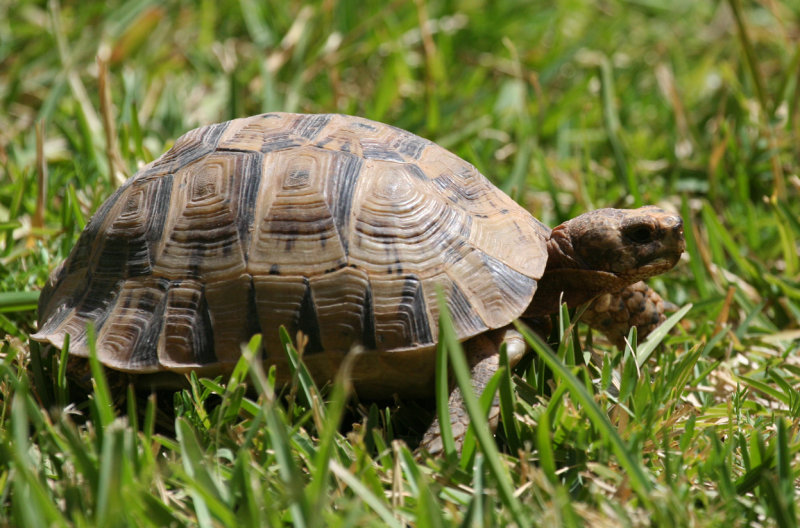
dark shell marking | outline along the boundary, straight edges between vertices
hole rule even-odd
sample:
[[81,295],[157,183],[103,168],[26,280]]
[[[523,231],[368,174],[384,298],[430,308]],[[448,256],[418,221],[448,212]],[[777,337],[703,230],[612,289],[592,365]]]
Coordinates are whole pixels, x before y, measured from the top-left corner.
[[71,353],[87,356],[87,323],[94,324],[99,357],[104,364],[125,371],[187,370],[199,366],[230,365],[238,359],[241,345],[257,332],[263,332],[266,357],[280,354],[278,328],[284,324],[292,335],[299,330],[309,337],[306,353],[345,352],[358,343],[373,351],[396,352],[432,349],[438,334],[437,289],[444,294],[461,340],[507,324],[526,310],[546,262],[547,229],[491,184],[469,164],[431,142],[396,128],[359,118],[336,115],[267,114],[196,129],[181,137],[170,151],[140,171],[103,204],[88,225],[66,263],[52,275],[40,298],[40,330],[33,338],[62,346],[65,334],[71,334]]

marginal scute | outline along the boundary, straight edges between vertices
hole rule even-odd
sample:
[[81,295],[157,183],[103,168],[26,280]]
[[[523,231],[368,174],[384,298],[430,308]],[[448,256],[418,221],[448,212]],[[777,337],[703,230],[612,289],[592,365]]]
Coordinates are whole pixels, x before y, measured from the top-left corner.
[[473,166],[427,140],[391,126],[349,116],[272,113],[200,128],[180,137],[173,148],[134,176],[97,211],[66,263],[45,286],[40,304],[40,331],[32,337],[61,346],[67,332],[72,336],[71,352],[88,356],[86,328],[91,321],[96,327],[98,353],[104,363],[117,369],[135,372],[233,366],[253,332],[263,333],[263,353],[269,362],[283,356],[278,330],[283,325],[293,338],[299,332],[307,336],[306,355],[342,354],[359,345],[372,352],[415,353],[433,349],[438,335],[438,291],[443,293],[460,340],[506,325],[521,314],[529,304],[545,265],[547,229],[491,184]]
[[166,305],[166,292],[168,281],[151,277],[135,277],[127,280],[116,299],[113,308],[106,312],[107,318],[97,330],[96,339],[99,360],[110,367],[150,370],[158,367],[158,342],[162,334],[163,322]]
[[451,287],[450,294],[447,296],[448,300],[448,309],[456,327],[465,329],[467,334],[471,335],[475,335],[488,329],[485,323],[477,313],[462,289],[454,282]]
[[465,245],[448,270],[449,279],[466,293],[474,311],[489,328],[495,328],[508,324],[507,313],[511,307],[529,303],[528,292],[535,290],[536,280],[512,269],[499,260],[469,246]]
[[228,123],[220,123],[199,128],[188,132],[179,138],[171,149],[159,158],[143,168],[140,172],[133,176],[133,179],[145,179],[171,173],[188,164],[216,150],[221,137],[228,127]]
[[279,328],[283,325],[293,339],[298,331],[299,315],[308,287],[306,278],[301,276],[275,275],[253,275],[253,281],[255,292],[255,300],[259,324],[262,330],[262,344],[265,350],[265,354],[268,359],[276,359],[282,357],[283,352],[280,345]]
[[321,328],[321,322],[318,315],[316,301],[313,290],[310,286],[308,278],[303,277],[303,281],[305,289],[299,309],[296,314],[293,326],[306,337],[305,352],[312,354],[318,353],[323,351],[320,334]]
[[203,363],[208,358],[203,358],[196,355],[213,349],[214,335],[207,303],[204,295],[202,282],[194,280],[186,280],[173,282],[167,296],[167,303],[170,308],[165,315],[164,328],[164,342],[159,351],[159,362],[163,365],[175,368],[184,365],[194,365]]
[[248,307],[250,284],[250,275],[242,274],[217,282],[206,282],[204,291],[214,337],[213,355],[204,351],[194,351],[198,356],[212,358],[223,364],[232,365],[239,359],[241,352],[241,345],[247,342],[253,336],[247,333],[247,315],[242,312]]
[[382,277],[371,275],[370,280],[373,297],[373,310],[375,325],[376,345],[379,350],[388,350],[432,346],[437,332],[438,322],[427,309],[428,305],[424,297],[421,281],[413,275],[398,275]]
[[311,278],[310,285],[314,300],[317,317],[326,323],[318,325],[322,350],[345,350],[355,345],[365,345],[369,342],[374,347],[374,336],[369,336],[369,325],[374,323],[368,319],[373,317],[370,311],[370,291],[369,278],[364,271],[349,267],[326,274]]

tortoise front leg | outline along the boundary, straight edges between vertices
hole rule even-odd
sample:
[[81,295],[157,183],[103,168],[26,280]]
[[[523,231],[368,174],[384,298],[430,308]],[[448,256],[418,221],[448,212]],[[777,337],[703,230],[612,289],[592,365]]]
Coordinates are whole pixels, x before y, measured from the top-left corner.
[[581,320],[593,328],[606,335],[610,342],[622,350],[625,345],[625,341],[631,327],[636,326],[638,340],[641,341],[666,319],[665,311],[672,305],[643,282],[637,282],[615,293],[602,294],[595,299],[583,314]]
[[[526,347],[524,340],[520,333],[509,326],[497,331],[477,336],[464,343],[464,352],[470,366],[472,384],[476,395],[480,395],[485,389],[489,381],[499,368],[499,349],[501,344],[505,342],[510,366],[515,365],[525,353]],[[461,392],[457,386],[451,392],[448,403],[451,427],[456,447],[460,453],[470,421]],[[443,449],[439,419],[436,418],[424,435],[419,446],[434,455],[440,454]],[[496,430],[500,415],[499,400],[496,396],[487,418],[492,431]]]

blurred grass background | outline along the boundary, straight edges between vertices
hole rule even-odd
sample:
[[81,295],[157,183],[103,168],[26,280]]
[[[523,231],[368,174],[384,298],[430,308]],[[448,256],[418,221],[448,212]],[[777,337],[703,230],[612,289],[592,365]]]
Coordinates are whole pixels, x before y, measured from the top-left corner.
[[[0,387],[0,522],[9,525],[260,525],[271,524],[378,525],[521,524],[796,525],[800,400],[800,245],[798,154],[800,147],[800,3],[771,1],[566,0],[561,2],[396,0],[388,2],[201,0],[194,2],[0,1],[0,330],[3,358]],[[226,387],[205,380],[175,399],[180,415],[174,436],[155,434],[146,414],[143,424],[99,410],[108,402],[101,389],[86,412],[91,421],[77,426],[60,398],[60,379],[48,382],[52,358],[27,370],[36,294],[53,267],[65,257],[90,215],[121,181],[168,148],[185,130],[212,122],[274,110],[355,114],[396,125],[435,141],[466,159],[545,222],[552,225],[593,207],[657,204],[683,212],[689,252],[677,269],[652,283],[667,299],[692,308],[649,362],[639,361],[635,352],[572,342],[568,374],[547,370],[540,361],[514,377],[514,432],[500,435],[500,455],[484,447],[466,461],[416,460],[395,435],[386,408],[366,407],[363,425],[338,433],[340,395],[332,395],[333,410],[313,400],[284,408],[263,390],[259,399],[244,397],[235,379]],[[581,380],[606,417],[591,414],[566,374]],[[602,369],[584,362],[582,352],[593,346],[606,354]],[[207,412],[203,404],[213,393],[222,397],[223,405]],[[620,395],[607,392],[612,369],[621,381]]]

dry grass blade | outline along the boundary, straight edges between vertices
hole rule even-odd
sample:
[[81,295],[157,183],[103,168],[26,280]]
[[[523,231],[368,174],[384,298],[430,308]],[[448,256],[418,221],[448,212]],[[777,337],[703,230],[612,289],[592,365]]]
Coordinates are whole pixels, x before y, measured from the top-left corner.
[[102,45],[96,57],[96,63],[98,67],[98,88],[100,95],[100,106],[106,143],[106,154],[109,170],[110,180],[114,186],[119,186],[127,179],[128,175],[120,154],[113,112],[113,105],[111,97],[111,89],[109,82],[108,62],[111,52],[110,47]]
[[[735,19],[739,35],[751,76],[762,111],[771,116],[772,112],[769,102],[762,73],[759,67],[759,63],[743,16],[740,0],[728,0]],[[778,158],[774,153],[770,159],[775,184],[774,194],[779,200],[783,201],[788,197],[783,169]],[[770,123],[765,123],[764,128],[768,143],[774,152],[778,152],[778,147],[774,132]]]
[[44,122],[40,120],[36,124],[36,150],[37,184],[36,207],[32,222],[33,232],[28,241],[28,247],[32,247],[34,239],[37,235],[44,227],[44,220],[47,196],[48,180],[48,173],[44,150],[45,138],[45,131]]
[[55,36],[61,64],[67,78],[74,97],[77,101],[92,133],[98,134],[102,131],[102,126],[98,118],[81,78],[75,70],[72,57],[69,50],[62,23],[61,7],[58,0],[50,0],[48,4],[50,13],[51,25]]

